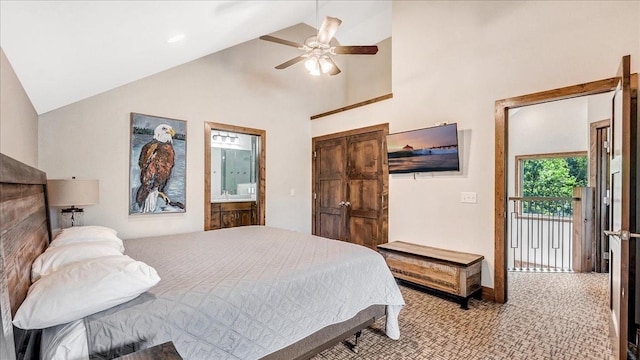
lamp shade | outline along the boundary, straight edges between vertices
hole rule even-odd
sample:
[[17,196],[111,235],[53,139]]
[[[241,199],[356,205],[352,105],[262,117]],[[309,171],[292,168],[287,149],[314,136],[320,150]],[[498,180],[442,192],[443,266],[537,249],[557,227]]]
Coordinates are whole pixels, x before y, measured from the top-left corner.
[[47,184],[49,203],[50,206],[81,206],[97,204],[99,203],[99,184],[98,180],[59,179],[54,180],[48,180]]

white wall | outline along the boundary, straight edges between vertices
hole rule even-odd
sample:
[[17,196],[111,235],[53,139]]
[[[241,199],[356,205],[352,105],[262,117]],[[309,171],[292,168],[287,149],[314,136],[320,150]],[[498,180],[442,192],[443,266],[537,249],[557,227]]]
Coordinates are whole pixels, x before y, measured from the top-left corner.
[[375,56],[363,55],[348,55],[342,56],[346,61],[345,73],[347,80],[347,87],[346,101],[345,105],[349,105],[368,100],[373,98],[391,93],[392,85],[392,66],[391,62],[392,58],[392,39],[388,38],[376,44],[378,47],[378,52]]
[[612,114],[612,100],[613,92],[589,96],[588,99],[588,122],[590,123],[610,119]]
[[[389,122],[391,132],[422,128],[442,121],[457,122],[459,131],[465,137],[461,149],[465,156],[462,173],[422,176],[417,178],[394,175],[390,177],[389,214],[389,241],[398,240],[476,253],[484,255],[482,285],[492,287],[494,275],[494,108],[495,100],[613,77],[622,56],[628,54],[632,55],[632,72],[640,71],[640,2],[614,1],[546,1],[508,2],[500,1],[460,2],[438,1],[393,1],[392,85],[394,98],[380,103],[312,121],[311,134],[316,136],[374,124]],[[460,194],[463,190],[477,192],[477,204],[460,204]]]
[[[287,58],[278,46],[262,41],[254,40],[45,114],[40,117],[39,159],[42,170],[46,171],[49,178],[68,178],[72,176],[100,180],[100,204],[85,208],[85,223],[112,226],[124,238],[203,230],[204,221],[204,121],[218,122],[266,130],[266,224],[274,226],[309,232],[311,215],[310,192],[310,132],[309,117],[333,100],[333,87],[341,84],[327,77],[311,79],[301,68],[294,67],[279,72],[272,67]],[[187,120],[187,213],[162,215],[128,215],[130,112]],[[206,140],[206,150],[210,151],[210,144]],[[292,188],[296,196],[289,195]]]
[[17,160],[34,167],[38,167],[38,116],[22,85],[16,75],[3,50],[0,47],[0,152]]

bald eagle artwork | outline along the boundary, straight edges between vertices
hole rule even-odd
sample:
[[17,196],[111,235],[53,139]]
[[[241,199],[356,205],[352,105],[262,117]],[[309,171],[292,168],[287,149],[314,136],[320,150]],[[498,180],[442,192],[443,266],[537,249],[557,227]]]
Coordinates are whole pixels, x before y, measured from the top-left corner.
[[[181,159],[178,159],[174,145],[176,130],[165,121],[155,124],[148,121],[139,127],[134,124],[134,131],[132,135],[132,167],[134,167],[134,161],[137,160],[137,169],[132,169],[132,201],[130,213],[151,213],[184,211],[183,198],[173,199],[175,194],[180,192],[180,184],[184,185],[184,176],[180,180],[180,175],[176,176],[176,166],[181,160],[182,164],[181,174],[184,175],[184,140],[182,140]],[[134,114],[134,121],[136,115],[150,117],[145,115]],[[155,118],[159,121],[169,119]],[[150,133],[153,128],[152,139]]]
[[162,124],[155,127],[153,140],[144,145],[141,151],[138,163],[140,170],[140,180],[141,184],[138,189],[136,197],[136,201],[142,212],[152,212],[156,210],[158,196],[162,197],[166,203],[170,203],[170,201],[164,192],[167,182],[170,178],[174,163],[175,154],[172,143],[175,132],[172,127],[166,124]]

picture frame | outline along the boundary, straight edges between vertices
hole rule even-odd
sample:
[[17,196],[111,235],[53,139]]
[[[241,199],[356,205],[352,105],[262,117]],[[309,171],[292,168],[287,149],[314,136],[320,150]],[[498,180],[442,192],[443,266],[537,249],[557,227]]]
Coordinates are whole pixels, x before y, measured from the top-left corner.
[[187,127],[187,121],[131,112],[130,127],[129,215],[150,214],[182,213],[186,212],[186,161]]

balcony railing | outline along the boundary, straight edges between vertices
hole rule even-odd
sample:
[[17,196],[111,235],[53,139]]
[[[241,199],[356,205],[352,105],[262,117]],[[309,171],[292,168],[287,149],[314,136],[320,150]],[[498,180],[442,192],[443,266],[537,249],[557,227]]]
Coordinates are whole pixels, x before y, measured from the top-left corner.
[[517,271],[573,271],[573,219],[575,204],[581,198],[573,197],[509,197],[509,227],[508,270]]

